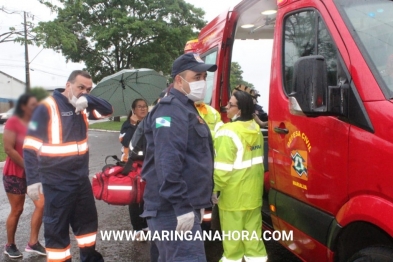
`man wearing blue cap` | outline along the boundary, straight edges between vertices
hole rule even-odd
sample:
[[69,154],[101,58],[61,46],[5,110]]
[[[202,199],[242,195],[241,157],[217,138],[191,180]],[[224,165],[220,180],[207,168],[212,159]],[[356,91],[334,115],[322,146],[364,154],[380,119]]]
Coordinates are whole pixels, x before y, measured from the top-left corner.
[[[210,198],[212,193],[213,182],[212,178],[213,170],[213,150],[211,134],[207,125],[199,115],[195,107],[194,102],[203,100],[206,90],[206,81],[207,71],[213,72],[218,68],[214,64],[205,64],[198,54],[188,53],[182,55],[173,62],[172,70],[173,86],[166,97],[162,98],[159,103],[152,111],[144,121],[144,127],[147,147],[142,176],[146,183],[144,198],[144,212],[142,216],[147,218],[149,228],[153,236],[158,234],[162,237],[165,230],[171,235],[191,231],[194,236],[197,231],[201,232],[201,221],[204,209],[211,206]],[[206,261],[203,241],[199,240],[194,241],[167,239],[154,239],[159,251],[159,261]]]

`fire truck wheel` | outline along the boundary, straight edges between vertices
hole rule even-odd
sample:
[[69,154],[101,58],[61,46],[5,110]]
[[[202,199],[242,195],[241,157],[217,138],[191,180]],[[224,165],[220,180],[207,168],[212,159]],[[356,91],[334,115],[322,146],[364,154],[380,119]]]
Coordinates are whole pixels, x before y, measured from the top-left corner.
[[383,247],[378,246],[374,247],[369,247],[361,250],[354,254],[348,261],[351,262],[387,262],[392,261],[393,255],[393,249],[389,247]]

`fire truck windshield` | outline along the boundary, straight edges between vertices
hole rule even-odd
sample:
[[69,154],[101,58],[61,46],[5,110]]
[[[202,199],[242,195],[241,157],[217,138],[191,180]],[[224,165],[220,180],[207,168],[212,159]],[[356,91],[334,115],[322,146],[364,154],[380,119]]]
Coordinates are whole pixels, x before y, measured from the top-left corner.
[[393,11],[393,1],[385,0],[365,0],[361,1],[349,0],[335,0],[336,4],[349,28],[357,44],[368,63],[375,77],[379,83],[388,99],[393,98]]

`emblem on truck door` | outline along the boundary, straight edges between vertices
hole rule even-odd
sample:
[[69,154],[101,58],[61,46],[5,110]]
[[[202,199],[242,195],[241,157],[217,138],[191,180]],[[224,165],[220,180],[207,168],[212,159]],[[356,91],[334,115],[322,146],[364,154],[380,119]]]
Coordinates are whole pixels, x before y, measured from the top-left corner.
[[308,180],[307,161],[307,151],[300,150],[296,150],[291,152],[292,165],[291,166],[291,175],[296,177],[307,181]]

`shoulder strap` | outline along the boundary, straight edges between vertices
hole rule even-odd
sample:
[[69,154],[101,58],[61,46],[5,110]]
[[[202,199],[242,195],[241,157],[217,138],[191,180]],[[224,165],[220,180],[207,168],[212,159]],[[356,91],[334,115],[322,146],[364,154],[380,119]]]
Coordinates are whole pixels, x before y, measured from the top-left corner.
[[128,175],[130,171],[132,171],[133,164],[134,160],[133,162],[132,158],[128,158],[128,159],[121,173],[121,174],[126,175]]

